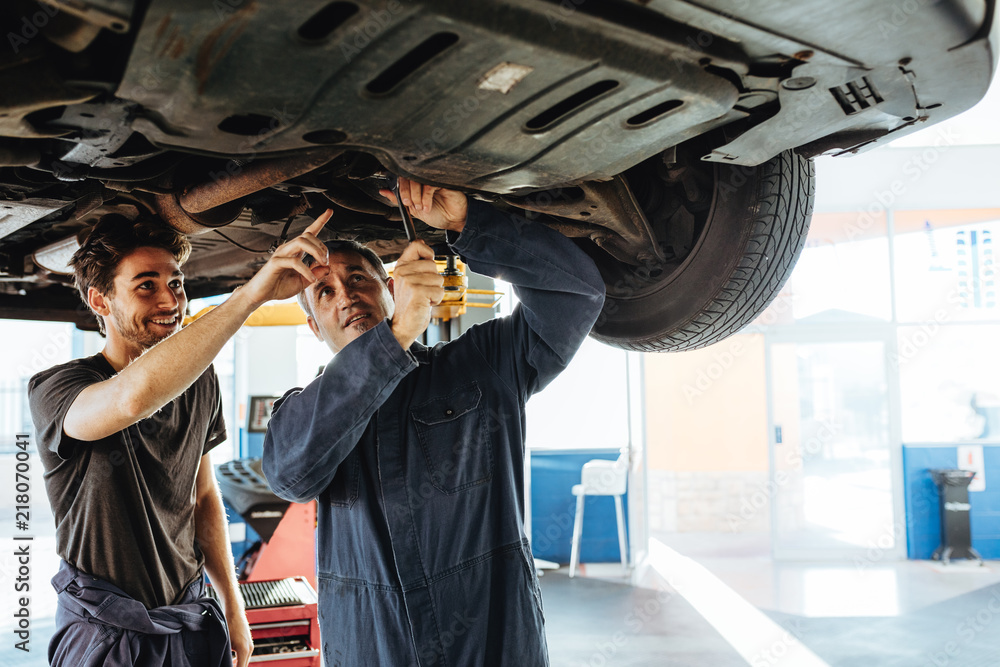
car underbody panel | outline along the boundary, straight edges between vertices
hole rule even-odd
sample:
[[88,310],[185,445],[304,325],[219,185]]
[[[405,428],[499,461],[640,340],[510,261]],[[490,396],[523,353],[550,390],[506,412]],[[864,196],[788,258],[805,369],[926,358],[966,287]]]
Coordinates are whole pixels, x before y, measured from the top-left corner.
[[[739,97],[734,84],[699,67],[696,55],[680,43],[625,29],[611,30],[600,20],[579,21],[575,29],[552,30],[543,3],[525,1],[490,4],[463,2],[360,4],[354,16],[364,31],[344,30],[344,39],[302,39],[302,27],[325,3],[298,2],[290,6],[247,3],[221,23],[204,1],[153,3],[141,30],[117,97],[133,100],[152,113],[132,124],[156,145],[233,155],[284,152],[334,144],[373,153],[391,169],[427,180],[504,193],[614,176],[625,168],[689,137],[694,127],[724,118]],[[149,86],[146,74],[154,67],[169,86]]]

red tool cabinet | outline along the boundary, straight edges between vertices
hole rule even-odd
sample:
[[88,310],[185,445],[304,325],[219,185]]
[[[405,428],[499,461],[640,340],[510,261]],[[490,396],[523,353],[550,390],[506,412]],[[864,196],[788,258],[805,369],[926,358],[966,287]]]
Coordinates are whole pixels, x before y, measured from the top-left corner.
[[279,580],[245,582],[238,585],[244,599],[248,621],[255,647],[250,664],[279,667],[320,667],[320,641],[317,614],[317,594],[305,577],[293,577]]

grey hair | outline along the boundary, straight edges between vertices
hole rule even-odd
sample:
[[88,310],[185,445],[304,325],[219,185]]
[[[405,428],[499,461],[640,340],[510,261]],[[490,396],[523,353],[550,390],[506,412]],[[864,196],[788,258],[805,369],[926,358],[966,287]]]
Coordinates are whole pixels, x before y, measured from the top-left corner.
[[[367,247],[353,240],[333,240],[324,242],[330,252],[352,252],[362,257],[368,263],[383,282],[387,283],[390,278],[381,260],[376,253]],[[309,317],[314,317],[305,296],[306,290],[302,290],[297,296],[298,304]],[[311,265],[314,260],[307,256],[307,264]]]

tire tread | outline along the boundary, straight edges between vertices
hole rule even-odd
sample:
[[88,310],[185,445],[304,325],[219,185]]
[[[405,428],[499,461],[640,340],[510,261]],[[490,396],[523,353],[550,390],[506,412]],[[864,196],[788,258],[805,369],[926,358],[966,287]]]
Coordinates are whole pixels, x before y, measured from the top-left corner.
[[641,352],[685,351],[706,347],[742,330],[761,314],[774,299],[790,276],[807,237],[812,211],[814,188],[814,171],[812,161],[787,151],[760,166],[764,170],[758,182],[750,232],[736,266],[725,283],[696,316],[668,331],[642,338],[627,340],[605,337],[593,332],[594,338],[623,349]]

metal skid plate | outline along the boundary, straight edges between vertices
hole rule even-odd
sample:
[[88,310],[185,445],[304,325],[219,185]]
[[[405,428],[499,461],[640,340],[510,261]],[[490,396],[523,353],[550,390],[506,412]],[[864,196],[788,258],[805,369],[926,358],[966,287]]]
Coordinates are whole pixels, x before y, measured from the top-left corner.
[[70,205],[70,202],[52,199],[37,198],[13,201],[0,200],[0,238],[6,237],[38,220]]
[[[732,82],[703,68],[685,27],[651,13],[649,27],[622,26],[579,11],[566,13],[550,3],[515,0],[485,4],[446,0],[421,2],[385,1],[266,3],[189,0],[160,1],[150,5],[117,96],[143,106],[133,127],[159,146],[247,156],[333,144],[372,152],[394,170],[428,181],[504,193],[609,177],[717,123],[728,122],[739,94]],[[745,64],[716,57],[713,63],[745,70]],[[719,39],[714,50],[739,54]]]
[[[795,68],[793,77],[786,79],[779,92],[780,111],[774,116],[747,131],[734,140],[704,156],[705,160],[752,166],[760,164],[782,151],[802,146],[845,132],[846,148],[868,139],[874,139],[917,122],[919,116],[915,94],[904,72],[897,67],[884,67],[873,70],[819,65],[810,63]],[[867,99],[861,89],[874,91]],[[837,95],[841,90],[858,92],[856,101],[854,92]]]
[[[963,112],[981,99],[987,90],[995,66],[998,23],[994,20],[995,0],[916,0],[893,2],[802,0],[792,3],[782,0],[711,0],[695,3],[684,0],[650,0],[646,7],[695,27],[699,31],[698,44],[708,44],[718,36],[739,43],[753,62],[761,62],[778,53],[801,60],[778,88],[780,111],[704,157],[710,161],[755,166],[784,150],[797,149],[805,156],[862,151]],[[878,98],[851,108],[837,91],[866,90],[870,83]]]

